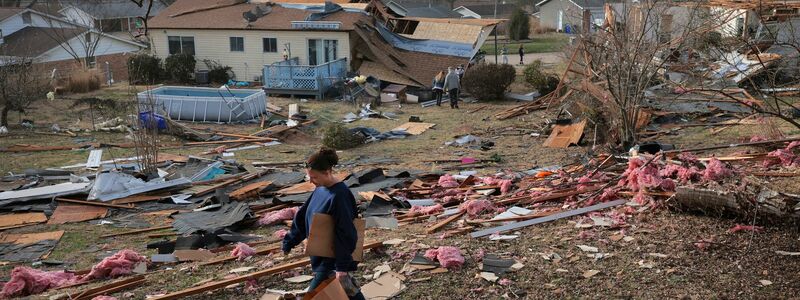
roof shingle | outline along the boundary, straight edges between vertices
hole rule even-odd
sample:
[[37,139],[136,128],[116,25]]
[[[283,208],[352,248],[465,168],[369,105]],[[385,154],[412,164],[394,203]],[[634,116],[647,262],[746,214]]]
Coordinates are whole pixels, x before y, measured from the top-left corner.
[[34,58],[54,48],[59,47],[60,42],[71,39],[88,30],[84,28],[58,28],[36,27],[29,26],[17,31],[12,34],[5,37],[5,41],[0,47],[0,55],[7,56],[27,57]]

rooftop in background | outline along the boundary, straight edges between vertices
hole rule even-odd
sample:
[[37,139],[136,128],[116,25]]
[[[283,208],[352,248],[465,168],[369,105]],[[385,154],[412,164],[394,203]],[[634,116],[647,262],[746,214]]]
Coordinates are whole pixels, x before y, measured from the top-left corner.
[[[110,19],[132,17],[144,16],[147,12],[150,1],[143,1],[142,8],[130,0],[61,0],[62,7],[73,6],[91,15],[97,19]],[[149,15],[153,16],[157,15],[163,10],[168,6],[160,0],[152,0],[153,4]]]
[[15,15],[26,9],[24,8],[16,8],[4,7],[0,7],[0,21]]
[[451,10],[448,6],[437,3],[436,4],[430,3],[410,3],[402,4],[394,1],[390,1],[385,4],[396,12],[401,14],[406,17],[438,18],[461,18],[462,15]]
[[[272,5],[256,3],[248,3],[242,0],[179,0],[148,22],[148,27],[155,29],[252,29],[275,30],[293,30],[292,21],[305,21],[309,16],[322,10],[322,5],[318,10],[290,8],[277,4]],[[342,10],[324,16],[314,21],[342,22],[337,31],[347,31],[352,30],[355,22],[363,18],[369,18],[362,12]],[[269,7],[271,11],[252,22],[245,21],[243,14],[253,10],[257,7]]]
[[[603,5],[608,1],[602,0],[570,0],[570,1],[579,6],[585,9],[592,8],[597,8],[605,6]],[[551,0],[542,0],[544,1],[537,2],[535,6],[539,6],[544,4],[550,1]]]
[[0,53],[5,56],[29,57],[33,58],[43,54],[48,51],[59,46],[59,41],[68,40],[87,31],[87,28],[78,28],[74,29],[64,28],[35,27],[29,26],[4,37],[4,42],[0,47]]

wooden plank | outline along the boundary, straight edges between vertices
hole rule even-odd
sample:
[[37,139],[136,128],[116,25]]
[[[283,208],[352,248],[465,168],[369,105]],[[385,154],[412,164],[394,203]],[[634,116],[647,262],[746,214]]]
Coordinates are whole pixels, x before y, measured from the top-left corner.
[[168,195],[135,195],[127,197],[116,199],[111,201],[112,204],[119,204],[117,205],[136,203],[153,201],[157,201],[165,197],[168,197]]
[[427,234],[431,234],[452,222],[462,217],[466,212],[465,210],[461,210],[461,211],[428,228],[426,231]]
[[249,198],[253,198],[258,197],[258,193],[265,188],[271,185],[273,183],[270,181],[260,181],[262,182],[257,182],[246,185],[229,193],[230,198],[236,200],[240,201],[245,200]]
[[85,205],[64,203],[57,206],[50,219],[47,224],[59,224],[72,223],[86,221],[105,217],[108,213],[108,208],[106,207],[91,206]]
[[81,200],[62,198],[56,198],[55,200],[59,202],[64,202],[78,204],[105,207],[127,209],[136,209],[134,206],[130,205],[120,205],[101,202]]
[[16,227],[22,225],[29,225],[41,223],[48,221],[46,214],[39,212],[31,212],[29,213],[16,213],[0,215],[0,230],[7,229],[12,227]]
[[200,142],[195,142],[185,143],[182,145],[189,146],[203,145],[220,144],[243,143],[258,142],[265,142],[276,141],[277,139],[265,137],[257,137],[259,138],[231,140],[212,141]]
[[579,143],[586,125],[586,120],[582,120],[581,122],[565,125],[555,125],[551,133],[551,134],[543,144],[545,147],[554,148],[566,148],[573,144],[577,145]]
[[419,135],[423,133],[429,129],[435,126],[437,124],[430,123],[408,122],[393,129],[393,131],[405,131],[412,135]]
[[80,300],[81,299],[91,299],[96,296],[107,295],[133,286],[140,285],[146,281],[144,275],[138,275],[132,277],[123,279],[96,287],[88,289],[72,297],[72,299]]
[[[152,300],[162,300],[177,299],[219,289],[232,284],[248,281],[248,280],[276,274],[296,268],[305,266],[310,264],[310,258],[305,258],[301,260],[287,263],[264,270],[259,271],[228,279],[208,283],[204,285],[183,290],[156,297],[150,298]],[[365,250],[378,247],[382,245],[382,242],[376,242],[364,245]]]
[[478,231],[471,233],[471,238],[476,238],[498,233],[504,232],[516,229],[565,218],[583,214],[590,212],[612,207],[625,204],[627,200],[622,199],[609,202],[602,203],[556,214],[545,217],[522,221]]
[[153,227],[136,230],[118,233],[102,235],[101,238],[116,237],[114,236],[131,235],[141,233],[154,231],[173,228],[173,226],[171,225],[167,225],[163,226]]

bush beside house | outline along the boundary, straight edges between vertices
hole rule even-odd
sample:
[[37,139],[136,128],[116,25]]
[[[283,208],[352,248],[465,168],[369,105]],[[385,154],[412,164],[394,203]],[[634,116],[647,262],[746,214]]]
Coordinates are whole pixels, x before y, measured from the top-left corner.
[[191,83],[192,76],[194,72],[196,63],[195,57],[189,54],[178,53],[169,56],[165,59],[164,66],[165,71],[169,79],[175,82],[182,83]]
[[476,98],[483,101],[499,100],[503,99],[505,93],[514,81],[516,76],[516,72],[513,66],[506,64],[484,64],[473,67],[465,74],[462,83],[462,88]]

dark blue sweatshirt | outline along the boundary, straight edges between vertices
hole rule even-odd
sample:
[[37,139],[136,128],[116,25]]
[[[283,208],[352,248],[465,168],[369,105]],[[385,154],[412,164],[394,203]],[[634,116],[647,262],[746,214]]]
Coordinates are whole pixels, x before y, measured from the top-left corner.
[[283,238],[283,250],[287,252],[307,238],[309,234],[313,216],[318,213],[332,215],[335,225],[334,253],[336,258],[318,257],[314,256],[310,257],[313,272],[329,272],[333,271],[348,272],[357,270],[357,263],[352,258],[352,253],[355,249],[357,241],[357,232],[353,222],[356,216],[356,204],[352,193],[344,183],[340,182],[330,187],[317,187],[309,198],[302,206],[294,218],[290,232]]

